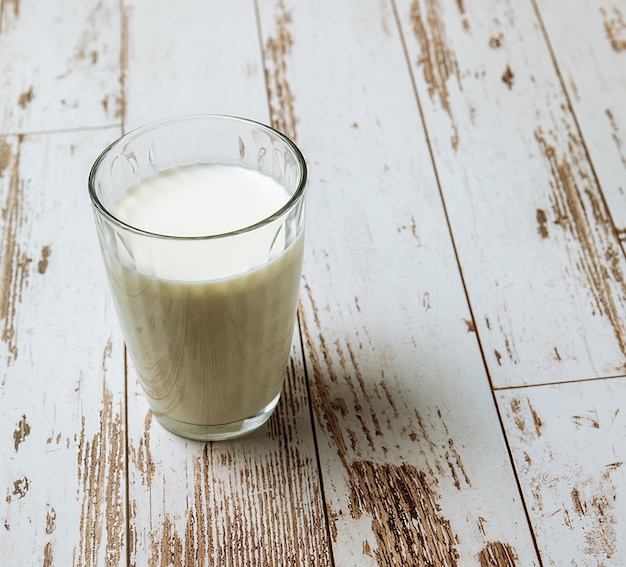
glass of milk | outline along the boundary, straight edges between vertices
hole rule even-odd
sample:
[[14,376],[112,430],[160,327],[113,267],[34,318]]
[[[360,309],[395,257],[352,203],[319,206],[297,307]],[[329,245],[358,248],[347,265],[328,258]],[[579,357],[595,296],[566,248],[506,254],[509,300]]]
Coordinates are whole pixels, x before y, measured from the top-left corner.
[[89,188],[100,244],[118,317],[129,353],[154,415],[165,428],[181,436],[202,440],[228,439],[248,433],[265,423],[278,403],[289,357],[295,321],[303,251],[304,207],[307,168],[304,158],[292,141],[272,128],[250,120],[221,115],[198,115],[171,119],[141,127],[116,140],[96,160],[89,177]]

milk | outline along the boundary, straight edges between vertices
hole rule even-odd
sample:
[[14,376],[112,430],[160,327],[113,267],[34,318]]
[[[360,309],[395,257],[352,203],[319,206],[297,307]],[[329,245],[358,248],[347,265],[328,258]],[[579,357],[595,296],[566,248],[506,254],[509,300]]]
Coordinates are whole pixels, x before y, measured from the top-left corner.
[[213,165],[195,165],[173,169],[150,178],[130,189],[116,205],[113,212],[116,217],[130,225],[152,233],[173,236],[198,237],[223,234],[252,225],[268,217],[282,207],[290,197],[285,188],[272,178],[242,167],[217,164]]
[[201,165],[177,168],[148,179],[131,188],[117,203],[112,214],[124,223],[144,231],[178,237],[174,239],[151,238],[139,233],[128,232],[117,244],[117,259],[110,255],[106,261],[118,314],[128,349],[152,409],[158,417],[199,426],[227,424],[248,418],[278,398],[281,390],[293,333],[303,250],[303,235],[283,217],[238,235],[208,239],[192,238],[226,233],[259,223],[283,207],[290,196],[282,186],[271,178],[255,171],[233,166]]

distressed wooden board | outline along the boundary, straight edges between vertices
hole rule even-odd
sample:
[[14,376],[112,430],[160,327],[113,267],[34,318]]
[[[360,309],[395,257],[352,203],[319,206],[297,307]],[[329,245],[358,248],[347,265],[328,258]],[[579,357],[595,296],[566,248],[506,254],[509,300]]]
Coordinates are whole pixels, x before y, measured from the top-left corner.
[[89,132],[0,138],[0,188],[2,248],[0,254],[0,323],[3,329],[0,344],[0,448],[0,486],[4,494],[0,502],[0,548],[10,565],[125,565],[125,536],[126,532],[123,345],[107,295],[87,192],[87,174],[91,162],[110,135],[110,131]]
[[129,515],[130,565],[193,565],[198,567],[216,565],[232,566],[245,565],[330,565],[331,561],[324,507],[318,473],[307,392],[303,379],[302,354],[296,342],[281,401],[267,425],[246,437],[229,442],[204,444],[182,440],[164,430],[153,418],[138,383],[130,390],[129,409]]
[[240,115],[263,121],[267,116],[267,98],[257,90],[264,80],[253,0],[232,0],[228,2],[210,2],[194,0],[174,5],[169,0],[129,0],[124,3],[123,28],[124,125],[126,130],[156,120],[173,116],[200,113],[216,113]]
[[273,121],[297,140],[310,160],[308,247],[305,260],[305,289],[300,314],[335,561],[335,565],[495,565],[539,565],[510,464],[455,259],[394,15],[390,4],[379,2],[326,2],[310,3],[261,1],[259,7]]
[[3,97],[2,113],[0,117],[0,133],[11,133],[74,128],[112,124],[120,121],[120,61],[119,2],[96,0],[61,0],[41,2],[37,0],[7,0],[0,3],[0,80]]
[[[270,422],[255,434],[235,442],[204,444],[185,441],[165,431],[152,417],[132,369],[129,375],[128,419],[129,455],[130,565],[329,565],[329,546],[299,338],[296,333],[293,355],[283,398]],[[163,2],[156,10],[153,2],[135,1],[126,5],[125,124],[127,128],[170,115],[200,112],[226,112],[268,122],[268,103],[254,6],[253,2],[187,2],[184,7]],[[228,57],[220,56],[226,49]]]
[[614,220],[623,240],[626,235],[626,106],[623,101],[626,90],[626,5],[622,2],[607,0],[601,2],[589,0],[578,0],[568,3],[566,10],[562,3],[552,0],[537,0],[537,6],[550,41],[560,73],[569,93],[569,98],[584,136],[586,144]]
[[594,173],[532,4],[510,0],[445,3],[435,0],[421,1],[397,0],[398,11],[424,115],[474,317],[493,385],[499,387],[623,374],[626,357],[626,264]]
[[626,511],[622,503],[626,477],[625,460],[626,417],[622,409],[626,394],[626,379],[617,379],[517,389],[497,393],[507,431],[512,447],[520,480],[532,521],[543,565],[599,566],[622,565],[626,562]]
[[[514,565],[539,565],[489,387],[488,374],[496,387],[559,381],[563,384],[497,391],[497,399],[543,565],[609,565],[625,563],[620,489],[624,484],[622,378],[576,383],[579,379],[623,373],[624,265],[604,198],[621,233],[626,225],[624,209],[624,8],[617,3],[576,0],[566,12],[553,0],[476,2],[425,0],[303,3],[259,0],[259,22],[253,2],[157,4],[141,0],[36,3],[32,0],[0,1],[0,55],[4,99],[0,143],[0,402],[2,450],[0,546],[10,564],[72,565],[363,564]],[[86,191],[86,172],[98,152],[121,131],[166,115],[221,111],[270,121],[300,142],[311,166],[308,243],[300,316],[304,354],[297,331],[283,399],[270,423],[256,434],[233,443],[204,445],[172,437],[153,421],[131,369],[125,386],[123,346],[107,291]],[[436,181],[440,181],[464,278],[461,283]],[[412,72],[438,176],[434,174],[408,69]],[[313,432],[305,379],[310,382],[315,427]],[[75,129],[79,131],[39,134],[34,131]],[[479,344],[484,348],[489,373],[483,367]]]

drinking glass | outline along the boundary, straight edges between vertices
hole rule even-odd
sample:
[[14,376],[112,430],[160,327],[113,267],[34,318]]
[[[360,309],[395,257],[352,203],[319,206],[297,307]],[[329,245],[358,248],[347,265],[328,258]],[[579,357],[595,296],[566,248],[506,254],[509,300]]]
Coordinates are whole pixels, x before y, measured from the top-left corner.
[[[307,167],[301,152],[291,140],[269,126],[244,118],[218,115],[198,115],[175,118],[143,126],[122,136],[102,152],[91,169],[88,184],[100,246],[114,303],[127,348],[153,414],[165,428],[184,437],[201,440],[231,439],[256,429],[269,418],[279,400],[287,366],[294,329],[303,252],[304,212]],[[155,232],[123,221],[116,209],[122,198],[139,185],[158,176],[165,176],[195,166],[233,166],[246,169],[253,179],[272,179],[286,190],[286,203],[258,222],[237,227],[225,233],[184,236]],[[189,203],[195,214],[222,206],[221,201],[207,202],[203,199]],[[138,193],[139,207],[148,206],[154,192]],[[185,224],[187,218],[170,218],[176,224]],[[223,215],[237,215],[237,210],[225,210]],[[176,211],[166,211],[165,216],[176,215]],[[246,201],[237,208],[246,209]]]

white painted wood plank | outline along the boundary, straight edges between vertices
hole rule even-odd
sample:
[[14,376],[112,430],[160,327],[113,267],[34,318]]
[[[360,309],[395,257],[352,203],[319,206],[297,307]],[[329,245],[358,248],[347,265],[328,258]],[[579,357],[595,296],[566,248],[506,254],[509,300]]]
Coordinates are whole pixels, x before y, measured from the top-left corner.
[[125,541],[126,537],[123,344],[108,300],[87,192],[87,172],[100,147],[111,139],[111,131],[0,138],[0,187],[2,247],[0,257],[0,322],[3,331],[0,346],[0,440],[0,485],[4,495],[0,501],[0,545],[6,565],[124,565],[126,561]]
[[569,98],[584,136],[589,153],[611,211],[612,216],[623,239],[626,234],[626,106],[623,101],[626,90],[626,6],[623,2],[579,0],[568,3],[566,8],[562,3],[549,0],[538,0],[537,4],[563,80],[569,92]]
[[397,0],[398,10],[472,309],[492,381],[496,387],[581,379],[622,374],[626,357],[626,309],[625,262],[585,148],[531,3],[508,0],[451,3]]
[[0,3],[0,82],[3,95],[3,105],[0,117],[0,133],[28,132],[114,124],[120,122],[120,23],[118,2],[91,0],[62,0],[41,2],[37,0],[13,0]]
[[[324,508],[298,333],[283,397],[269,423],[251,436],[231,442],[207,444],[187,442],[163,430],[153,418],[131,368],[129,375],[128,421],[129,446],[130,564],[135,565],[325,565],[330,563]],[[125,128],[172,115],[215,112],[242,115],[268,123],[268,104],[254,2],[186,2],[185,6],[137,0],[126,4]]]
[[626,479],[626,449],[623,441],[626,436],[626,417],[623,410],[623,401],[626,397],[626,379],[606,380],[519,389],[497,393],[515,458],[518,472],[544,565],[608,566],[626,563],[626,511],[622,503]]
[[267,116],[267,96],[257,88],[263,83],[263,69],[258,38],[253,0],[211,1],[189,1],[175,5],[166,0],[149,1],[130,0],[125,2],[124,15],[124,122],[126,130],[160,119],[179,115],[215,113],[239,115],[263,121]]
[[259,3],[273,121],[296,138],[310,161],[308,245],[305,261],[305,292],[301,313],[308,377],[312,387],[317,434],[336,565],[489,565],[495,556],[499,565],[539,565],[517,489],[458,271],[394,15],[390,3],[321,1],[311,4],[267,0]]

